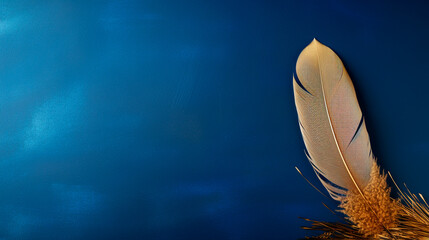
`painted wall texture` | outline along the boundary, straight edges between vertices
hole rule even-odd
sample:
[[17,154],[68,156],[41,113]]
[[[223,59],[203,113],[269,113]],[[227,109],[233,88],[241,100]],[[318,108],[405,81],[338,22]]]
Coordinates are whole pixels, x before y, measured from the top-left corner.
[[429,166],[429,115],[428,111],[429,65],[429,5],[423,1],[396,2],[328,1],[305,0],[287,1],[193,1],[189,0],[125,1],[22,1],[2,0],[0,4],[0,239],[85,239],[210,240],[297,239],[306,235],[299,227],[306,224],[299,216],[327,220],[336,219],[320,202],[336,205],[310,187],[295,170],[296,165],[317,187],[321,186],[306,159],[293,100],[292,77],[299,52],[314,38],[331,47],[342,59],[355,85],[376,156],[383,167],[392,172],[398,182],[406,182],[411,189],[429,197],[429,185],[426,179]]

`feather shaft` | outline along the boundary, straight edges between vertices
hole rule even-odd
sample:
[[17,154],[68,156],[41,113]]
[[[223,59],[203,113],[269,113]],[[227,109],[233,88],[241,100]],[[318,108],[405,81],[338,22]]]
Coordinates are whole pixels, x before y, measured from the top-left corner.
[[[322,82],[321,86],[324,103],[324,106],[327,113],[327,117],[329,124],[331,132],[332,132],[334,141],[340,155],[343,164],[354,185],[358,191],[367,202],[367,200],[362,191],[362,190],[357,183],[353,175],[350,170],[348,165],[344,158],[344,156],[343,152],[340,147],[338,141],[337,136],[334,129],[332,125],[332,120],[331,122],[330,114],[327,103],[326,98],[324,87]],[[322,76],[321,72],[319,51],[316,51],[318,59],[319,72],[320,76]],[[320,77],[320,81],[323,82],[322,77]],[[315,48],[318,48],[317,44]]]

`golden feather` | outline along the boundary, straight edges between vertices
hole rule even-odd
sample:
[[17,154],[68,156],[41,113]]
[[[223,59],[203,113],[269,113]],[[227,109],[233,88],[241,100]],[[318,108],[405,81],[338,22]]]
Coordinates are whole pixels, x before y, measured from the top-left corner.
[[296,64],[296,72],[297,78],[294,77],[293,85],[296,105],[302,134],[307,150],[309,160],[312,164],[319,178],[332,197],[340,202],[342,196],[346,195],[348,190],[355,190],[360,193],[369,182],[372,165],[375,160],[372,153],[370,142],[361,110],[358,103],[353,85],[347,72],[338,56],[330,49],[314,39],[301,53]]
[[301,131],[306,148],[306,154],[316,174],[333,199],[340,201],[340,207],[351,225],[358,235],[366,238],[375,236],[396,238],[392,231],[398,224],[398,217],[400,210],[399,200],[390,199],[390,189],[387,185],[385,175],[381,174],[372,153],[370,141],[363,116],[356,95],[353,84],[340,58],[329,48],[314,39],[301,53],[296,63],[296,74],[293,78],[293,84],[296,107]]

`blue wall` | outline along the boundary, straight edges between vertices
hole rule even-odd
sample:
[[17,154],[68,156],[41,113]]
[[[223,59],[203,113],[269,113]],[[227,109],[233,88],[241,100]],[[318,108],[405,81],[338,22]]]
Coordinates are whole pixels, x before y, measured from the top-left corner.
[[336,219],[321,203],[336,204],[315,191],[294,170],[295,165],[316,185],[320,185],[304,155],[292,93],[292,76],[298,54],[314,37],[334,50],[343,60],[355,84],[371,138],[374,152],[385,169],[390,170],[399,182],[406,181],[412,190],[429,196],[429,186],[425,179],[429,165],[429,115],[428,111],[429,63],[429,6],[422,1],[375,2],[351,1],[195,1],[186,0],[120,1],[19,1],[5,0],[0,2],[0,239],[105,239],[208,240],[297,239],[307,234],[298,227],[307,224],[297,216],[326,220]]

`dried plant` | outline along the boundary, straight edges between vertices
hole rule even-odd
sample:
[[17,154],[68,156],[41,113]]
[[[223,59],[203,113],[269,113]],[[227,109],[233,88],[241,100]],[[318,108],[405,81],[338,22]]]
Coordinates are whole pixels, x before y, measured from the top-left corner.
[[416,195],[410,192],[407,186],[404,184],[406,190],[404,193],[396,183],[390,173],[388,173],[399,193],[399,199],[393,200],[398,204],[395,207],[398,212],[395,226],[387,228],[389,230],[383,229],[377,234],[373,235],[369,235],[364,231],[355,223],[349,220],[347,216],[340,222],[327,222],[307,219],[302,218],[312,224],[301,228],[323,233],[317,236],[310,237],[306,237],[306,239],[411,239],[429,239],[429,206],[424,198],[421,194]]

